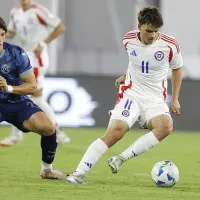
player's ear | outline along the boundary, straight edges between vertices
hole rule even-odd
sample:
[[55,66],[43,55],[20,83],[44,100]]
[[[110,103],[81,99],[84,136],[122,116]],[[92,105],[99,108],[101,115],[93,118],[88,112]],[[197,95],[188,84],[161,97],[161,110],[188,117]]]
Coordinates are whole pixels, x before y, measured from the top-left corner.
[[141,24],[138,24],[138,30],[142,31],[141,30]]

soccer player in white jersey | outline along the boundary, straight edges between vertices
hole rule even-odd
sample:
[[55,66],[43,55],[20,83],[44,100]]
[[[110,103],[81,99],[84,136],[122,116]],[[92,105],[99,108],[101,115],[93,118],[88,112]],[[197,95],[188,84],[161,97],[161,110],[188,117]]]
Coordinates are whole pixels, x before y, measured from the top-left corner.
[[[52,123],[56,124],[57,136],[57,143],[68,143],[70,140],[68,136],[64,132],[60,130],[57,124],[55,119],[55,115],[52,109],[48,104],[42,95],[43,85],[44,81],[44,77],[47,71],[49,64],[49,59],[47,50],[47,46],[51,41],[55,39],[65,31],[65,27],[59,18],[55,16],[42,6],[38,4],[34,3],[30,0],[20,0],[20,5],[12,9],[10,15],[10,21],[8,27],[7,38],[13,38],[18,35],[21,43],[20,45],[27,53],[29,57],[32,67],[33,65],[34,72],[37,82],[37,92],[31,97],[32,101],[40,107],[49,117]],[[13,126],[11,135],[0,142],[0,146],[10,146],[23,139],[22,132]],[[52,30],[50,35],[48,29]]]
[[107,163],[111,169],[112,173],[118,173],[120,167],[124,162],[141,154],[160,143],[160,142],[172,132],[173,127],[173,123],[170,115],[168,106],[165,102],[167,93],[167,74],[170,67],[172,70],[172,98],[170,107],[173,114],[178,115],[180,114],[179,94],[182,80],[182,72],[181,67],[183,64],[179,46],[177,42],[173,37],[160,33],[159,29],[163,24],[163,19],[157,8],[153,7],[148,7],[141,10],[138,15],[138,30],[129,32],[123,37],[123,42],[129,58],[129,64],[125,75],[116,80],[116,85],[118,88],[121,83],[126,83],[121,87],[122,92],[119,95],[119,101],[112,112],[106,133],[106,134],[92,143],[88,148],[74,173],[67,177],[67,181],[71,183],[81,184],[85,182],[83,179],[85,175],[107,150],[123,137],[136,121],[139,120],[142,126],[148,128],[149,132],[139,138],[126,149],[118,155],[110,158]]

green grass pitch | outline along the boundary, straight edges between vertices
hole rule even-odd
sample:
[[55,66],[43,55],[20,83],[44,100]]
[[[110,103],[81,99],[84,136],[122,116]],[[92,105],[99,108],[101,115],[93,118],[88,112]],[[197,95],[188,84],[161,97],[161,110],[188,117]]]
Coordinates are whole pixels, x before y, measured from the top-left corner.
[[[122,167],[119,174],[113,175],[108,167],[107,162],[108,158],[119,153],[131,144],[134,140],[148,131],[142,131],[132,130],[120,141],[106,153],[103,157],[92,169],[86,178],[87,185],[73,185],[69,184],[64,181],[46,180],[41,179],[39,175],[41,160],[40,138],[38,135],[29,133],[25,134],[25,141],[12,147],[0,147],[0,199],[5,200],[96,200],[134,200],[166,200],[170,199],[173,200],[200,199],[200,133],[190,132],[175,132],[156,147],[141,155],[133,159],[126,162]],[[105,133],[105,129],[86,128],[74,129],[65,129],[72,140],[70,144],[59,146],[54,164],[54,168],[67,172],[73,172],[89,144]],[[157,162],[165,159],[170,160],[178,166],[180,173],[180,181],[172,188],[159,188],[151,181],[150,172],[153,165]],[[4,138],[10,131],[9,127],[0,127],[0,139]]]

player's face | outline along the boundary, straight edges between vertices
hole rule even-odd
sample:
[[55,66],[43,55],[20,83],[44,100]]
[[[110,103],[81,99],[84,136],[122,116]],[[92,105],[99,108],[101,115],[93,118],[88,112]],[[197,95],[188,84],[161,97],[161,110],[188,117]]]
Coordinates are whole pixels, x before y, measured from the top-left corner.
[[5,39],[5,36],[6,34],[4,30],[0,28],[0,50],[4,49],[3,48],[3,43]]
[[144,25],[139,24],[138,27],[140,31],[140,39],[142,43],[147,44],[145,45],[152,44],[156,39],[157,41],[158,35],[159,28],[156,28],[150,24],[142,24]]
[[26,8],[26,7],[30,6],[31,2],[31,0],[20,0],[20,5],[21,3],[22,8]]

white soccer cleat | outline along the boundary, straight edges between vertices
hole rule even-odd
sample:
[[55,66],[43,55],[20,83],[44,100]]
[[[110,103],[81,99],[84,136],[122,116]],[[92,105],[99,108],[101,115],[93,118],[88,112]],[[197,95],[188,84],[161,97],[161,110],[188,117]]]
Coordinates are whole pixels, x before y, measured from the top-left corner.
[[68,175],[55,169],[41,169],[40,174],[41,178],[46,179],[55,179],[62,180],[66,180],[67,176]]
[[125,162],[125,159],[120,156],[115,156],[117,157],[112,157],[108,160],[108,164],[111,169],[111,171],[113,174],[117,174],[119,171],[120,166]]
[[59,130],[59,132],[57,129],[57,143],[60,144],[65,144],[70,143],[71,140],[64,132]]
[[1,141],[0,142],[0,146],[7,147],[11,146],[15,144],[24,140],[23,135],[23,134],[21,131],[19,135],[18,133],[18,136],[12,135],[6,138]]
[[84,176],[82,175],[78,175],[72,174],[68,176],[66,180],[66,182],[72,183],[75,184],[85,184],[84,180],[83,179]]

